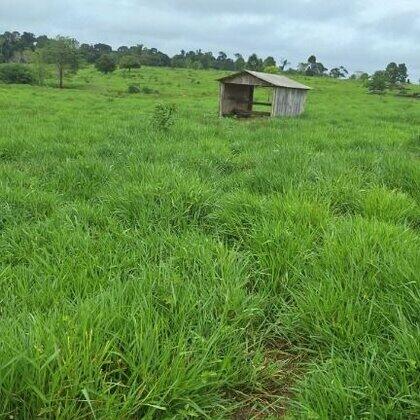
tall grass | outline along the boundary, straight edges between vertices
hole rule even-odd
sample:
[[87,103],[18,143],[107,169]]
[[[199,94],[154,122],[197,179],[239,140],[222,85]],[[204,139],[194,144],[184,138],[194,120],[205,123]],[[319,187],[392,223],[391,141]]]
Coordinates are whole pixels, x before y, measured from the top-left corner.
[[[126,418],[251,417],[259,414],[319,418],[416,418],[419,414],[419,339],[420,103],[414,99],[368,96],[358,82],[310,79],[304,81],[313,87],[305,115],[296,119],[241,121],[217,118],[217,72],[144,68],[128,77],[122,71],[107,77],[86,68],[69,82],[69,89],[0,85],[0,414],[7,418]],[[177,105],[176,124],[166,132],[155,131],[149,121],[157,101]],[[127,95],[130,83],[144,84],[161,93],[153,95]]]

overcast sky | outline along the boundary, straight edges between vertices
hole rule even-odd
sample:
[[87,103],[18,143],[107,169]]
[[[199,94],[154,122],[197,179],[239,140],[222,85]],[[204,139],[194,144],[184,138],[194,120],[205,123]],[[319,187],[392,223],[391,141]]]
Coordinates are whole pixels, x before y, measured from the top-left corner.
[[313,53],[327,67],[343,65],[352,71],[362,70],[370,72],[385,67],[389,61],[406,62],[411,78],[416,82],[420,77],[420,0],[188,0],[0,0],[0,32],[7,30],[30,31],[39,34],[71,36],[88,43],[105,42],[115,47],[140,43],[157,48],[171,55],[182,49],[188,50],[201,48],[215,52],[222,50],[230,54],[239,52],[245,55],[255,52],[261,56],[273,55],[277,59],[284,57],[291,61],[293,67]]

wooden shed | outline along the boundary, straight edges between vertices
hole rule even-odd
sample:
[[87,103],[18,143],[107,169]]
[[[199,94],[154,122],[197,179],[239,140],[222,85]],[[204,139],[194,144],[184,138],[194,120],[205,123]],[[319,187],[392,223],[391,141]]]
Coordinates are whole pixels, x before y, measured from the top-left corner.
[[[245,70],[219,79],[220,85],[220,97],[219,102],[220,116],[236,115],[245,117],[255,115],[265,115],[273,117],[280,116],[295,116],[299,115],[303,112],[309,87],[288,78],[282,75],[278,75]],[[254,91],[255,87],[261,87],[272,88],[273,92],[270,102],[254,101]],[[256,112],[252,109],[254,105],[260,105],[272,108],[270,112]]]

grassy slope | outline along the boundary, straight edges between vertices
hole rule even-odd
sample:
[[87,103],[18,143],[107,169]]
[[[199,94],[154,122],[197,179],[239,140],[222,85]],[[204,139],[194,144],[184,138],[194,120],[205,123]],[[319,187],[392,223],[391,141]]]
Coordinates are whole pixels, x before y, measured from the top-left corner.
[[[306,113],[299,119],[242,121],[217,119],[217,73],[143,68],[128,79],[119,74],[104,77],[87,68],[71,81],[71,90],[0,85],[0,413],[23,418],[43,416],[118,418],[133,416],[184,418],[189,415],[226,417],[231,413],[280,412],[291,395],[288,413],[306,417],[405,418],[419,414],[419,290],[420,164],[420,102],[411,99],[367,95],[357,82],[301,79],[316,89],[310,95]],[[159,134],[149,127],[149,116],[156,101],[178,103],[178,123],[168,135]],[[159,89],[160,95],[128,95],[124,93],[129,82]]]

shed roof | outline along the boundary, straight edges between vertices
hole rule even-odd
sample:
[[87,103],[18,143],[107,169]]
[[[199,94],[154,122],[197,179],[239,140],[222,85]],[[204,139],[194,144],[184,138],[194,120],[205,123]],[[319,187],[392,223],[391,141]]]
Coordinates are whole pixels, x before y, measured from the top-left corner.
[[237,77],[242,76],[248,74],[256,78],[265,83],[269,86],[279,87],[283,87],[297,89],[310,90],[311,88],[282,75],[271,74],[247,70],[243,70],[243,71],[229,75],[219,79],[218,80],[222,82],[226,82],[233,81]]

